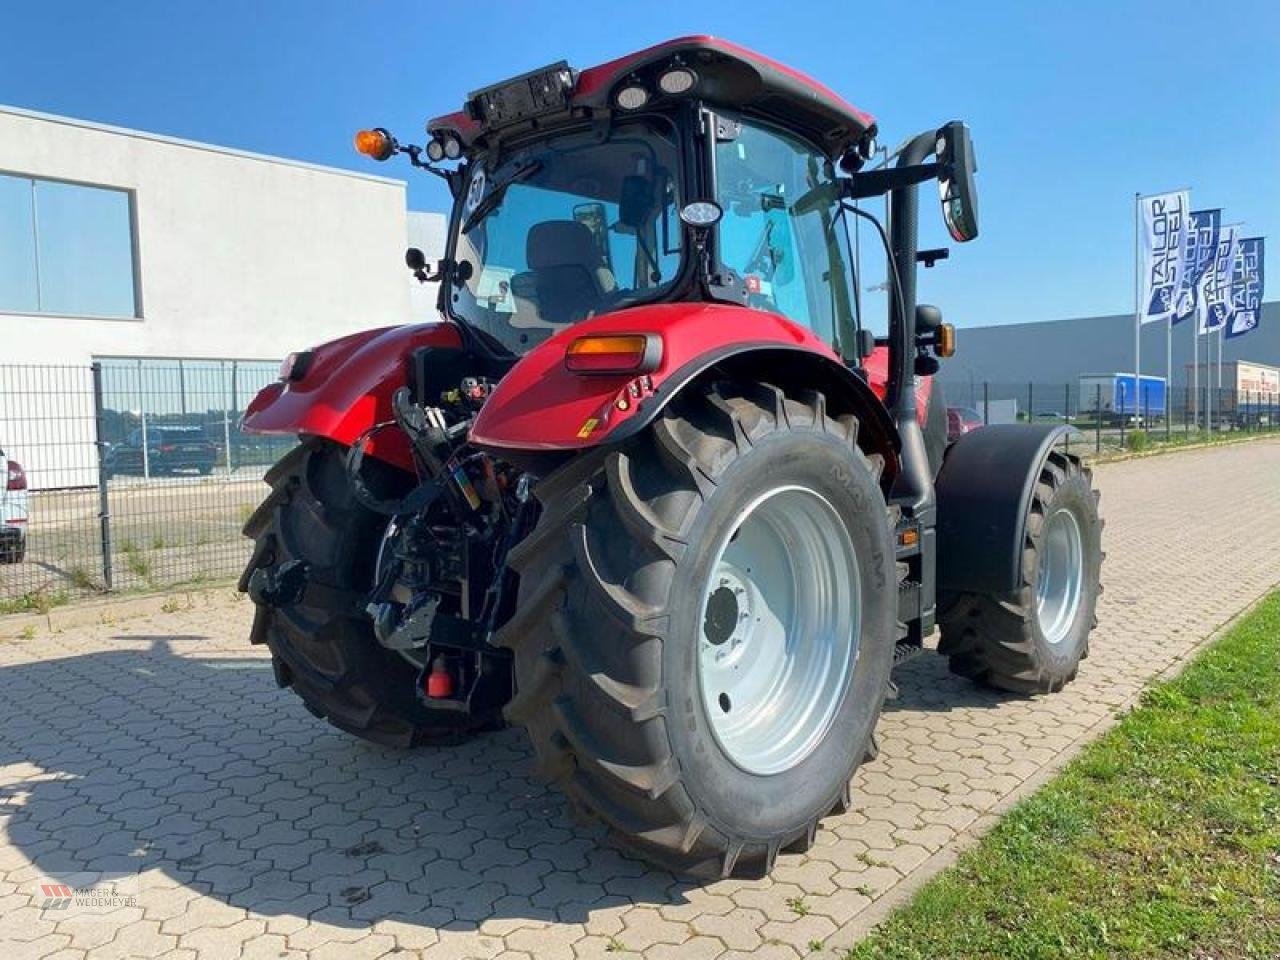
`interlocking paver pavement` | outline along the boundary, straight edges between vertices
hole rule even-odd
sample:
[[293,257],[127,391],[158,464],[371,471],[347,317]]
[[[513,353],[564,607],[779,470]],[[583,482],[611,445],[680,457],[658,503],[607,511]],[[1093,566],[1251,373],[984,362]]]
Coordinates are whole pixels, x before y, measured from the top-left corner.
[[[901,695],[882,718],[880,757],[859,773],[852,812],[827,821],[807,855],[783,855],[771,879],[695,885],[644,865],[602,844],[599,828],[574,825],[560,797],[534,780],[522,732],[510,729],[449,749],[399,753],[359,743],[314,720],[290,694],[276,690],[265,653],[246,644],[249,609],[243,601],[0,643],[0,942],[6,959],[44,956],[566,958],[641,955],[653,958],[797,957],[852,938],[903,893],[932,873],[998,811],[1111,721],[1153,675],[1170,667],[1280,579],[1280,441],[1249,444],[1100,467],[1108,555],[1100,626],[1078,681],[1054,697],[1021,699],[977,689],[949,676],[940,657],[921,657],[900,671]],[[98,905],[58,905],[41,884],[67,884],[79,890],[117,878]]]

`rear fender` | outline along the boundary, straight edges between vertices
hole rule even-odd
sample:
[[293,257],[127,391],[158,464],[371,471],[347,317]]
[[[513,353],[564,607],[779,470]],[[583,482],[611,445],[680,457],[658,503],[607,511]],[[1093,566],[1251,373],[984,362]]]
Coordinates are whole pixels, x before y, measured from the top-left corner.
[[[500,455],[504,452],[572,452],[628,439],[649,425],[675,396],[697,379],[718,373],[762,379],[783,387],[823,390],[832,414],[856,413],[863,422],[863,446],[885,456],[887,480],[897,471],[896,433],[883,405],[869,385],[847,368],[823,341],[809,331],[776,314],[726,304],[674,303],[642,306],[583,321],[555,335],[525,356],[500,383],[473,423],[471,441]],[[586,334],[656,334],[662,338],[663,352],[657,369],[646,375],[585,376],[569,372],[564,365],[565,352],[571,341]]]
[[938,590],[1000,595],[1012,593],[1020,585],[1026,520],[1037,480],[1051,450],[1076,430],[1070,426],[1006,424],[983,427],[961,436],[948,449],[936,482],[938,545]]
[[[377,424],[392,420],[391,396],[408,381],[408,357],[422,347],[460,349],[463,341],[457,328],[446,322],[374,329],[335,340],[315,348],[300,380],[269,384],[249,403],[241,427],[248,433],[322,436],[348,447]],[[379,430],[370,437],[367,453],[404,469],[414,469],[407,438],[398,430]]]

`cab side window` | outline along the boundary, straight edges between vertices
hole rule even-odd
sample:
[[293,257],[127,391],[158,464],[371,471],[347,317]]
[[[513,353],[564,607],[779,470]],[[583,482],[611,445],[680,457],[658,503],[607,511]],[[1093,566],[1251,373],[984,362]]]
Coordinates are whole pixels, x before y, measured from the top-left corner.
[[847,255],[847,234],[838,205],[838,188],[825,157],[803,141],[767,127],[743,122],[736,138],[716,145],[717,199],[724,212],[719,231],[720,261],[743,281],[750,307],[781,314],[808,328],[835,347],[851,336],[854,328],[852,278]]

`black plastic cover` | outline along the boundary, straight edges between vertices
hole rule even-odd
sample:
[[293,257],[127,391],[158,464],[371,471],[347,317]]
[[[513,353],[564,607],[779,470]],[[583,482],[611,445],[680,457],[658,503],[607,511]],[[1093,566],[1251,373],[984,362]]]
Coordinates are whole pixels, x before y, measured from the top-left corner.
[[1007,594],[1020,587],[1023,540],[1035,483],[1052,448],[1075,429],[1066,425],[991,425],[965,434],[949,447],[935,484],[938,516],[938,586],[939,590],[993,594]]

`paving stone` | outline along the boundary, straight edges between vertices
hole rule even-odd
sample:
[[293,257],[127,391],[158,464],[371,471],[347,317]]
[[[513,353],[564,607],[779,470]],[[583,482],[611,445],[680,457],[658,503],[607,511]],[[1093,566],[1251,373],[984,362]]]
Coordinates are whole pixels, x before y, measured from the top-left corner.
[[[888,704],[880,726],[881,754],[854,778],[854,810],[825,820],[808,854],[781,856],[771,879],[698,884],[683,881],[604,844],[601,828],[575,824],[559,794],[533,779],[530,751],[519,729],[481,736],[457,747],[402,752],[358,742],[309,717],[289,692],[273,687],[266,650],[247,644],[251,605],[229,597],[175,612],[0,643],[0,901],[5,960],[162,956],[176,960],[341,958],[625,958],[712,960],[799,958],[909,876],[917,883],[931,854],[948,848],[1023,784],[1122,713],[1154,674],[1186,659],[1202,639],[1280,581],[1280,514],[1276,494],[1280,441],[1217,449],[1099,467],[1108,555],[1099,627],[1077,681],[1053,697],[1013,698],[955,679],[939,656],[921,656],[898,670],[899,699]],[[127,873],[137,906],[101,912],[42,912],[39,884],[94,867]],[[1161,578],[1150,578],[1151,557],[1161,558]]]

